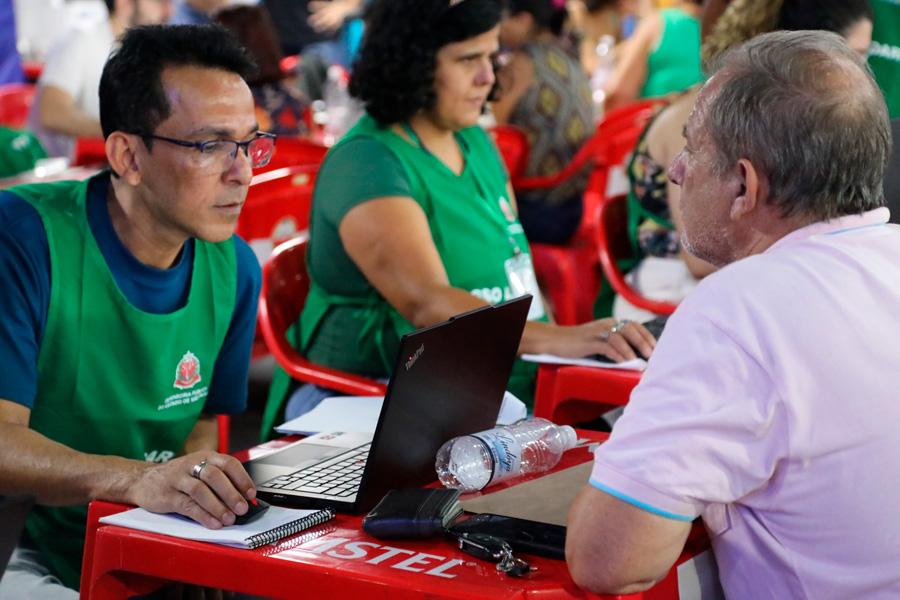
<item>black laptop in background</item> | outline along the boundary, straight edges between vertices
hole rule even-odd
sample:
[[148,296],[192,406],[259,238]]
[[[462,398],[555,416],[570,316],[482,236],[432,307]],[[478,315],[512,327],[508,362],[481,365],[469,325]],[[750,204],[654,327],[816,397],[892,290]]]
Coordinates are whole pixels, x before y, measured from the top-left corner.
[[259,497],[276,504],[308,508],[330,507],[341,512],[360,512],[371,509],[389,489],[427,484],[437,479],[434,468],[436,452],[447,439],[494,427],[527,317],[531,296],[527,295],[498,305],[487,306],[453,317],[447,321],[403,336],[374,434],[355,434],[351,432],[324,432],[247,462],[245,466],[256,484]]

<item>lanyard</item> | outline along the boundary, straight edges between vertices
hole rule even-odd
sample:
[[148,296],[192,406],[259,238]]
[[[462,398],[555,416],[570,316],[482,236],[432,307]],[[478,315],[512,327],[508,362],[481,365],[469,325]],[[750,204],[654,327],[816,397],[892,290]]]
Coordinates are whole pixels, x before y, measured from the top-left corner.
[[[488,211],[494,220],[506,234],[512,248],[513,256],[517,257],[522,254],[522,248],[508,232],[508,221],[503,213],[503,209],[498,205],[509,201],[500,196],[497,209]],[[476,173],[477,169],[469,163],[466,151],[468,147],[454,132],[454,138],[463,150],[464,170],[468,169],[469,175],[474,183],[478,193],[489,205],[490,197]],[[425,146],[408,121],[401,124],[403,129],[422,151],[447,168],[445,164]]]

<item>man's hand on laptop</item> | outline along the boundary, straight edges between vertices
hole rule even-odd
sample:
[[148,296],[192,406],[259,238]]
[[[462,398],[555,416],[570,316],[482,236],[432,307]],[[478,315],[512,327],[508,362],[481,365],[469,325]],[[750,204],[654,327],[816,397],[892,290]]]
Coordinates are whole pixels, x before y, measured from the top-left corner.
[[237,515],[244,514],[248,509],[248,501],[255,501],[256,490],[252,480],[238,460],[231,456],[206,450],[196,452],[159,464],[148,464],[138,475],[129,492],[129,502],[153,512],[161,513],[174,512],[191,518],[209,528],[216,529],[233,524]]

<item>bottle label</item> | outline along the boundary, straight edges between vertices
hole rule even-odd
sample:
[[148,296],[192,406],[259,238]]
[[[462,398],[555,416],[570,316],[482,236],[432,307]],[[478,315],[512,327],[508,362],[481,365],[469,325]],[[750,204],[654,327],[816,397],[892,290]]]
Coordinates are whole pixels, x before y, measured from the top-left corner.
[[492,475],[489,483],[501,481],[520,474],[521,456],[521,445],[509,432],[500,429],[477,433],[471,435],[480,440],[487,448],[492,459]]

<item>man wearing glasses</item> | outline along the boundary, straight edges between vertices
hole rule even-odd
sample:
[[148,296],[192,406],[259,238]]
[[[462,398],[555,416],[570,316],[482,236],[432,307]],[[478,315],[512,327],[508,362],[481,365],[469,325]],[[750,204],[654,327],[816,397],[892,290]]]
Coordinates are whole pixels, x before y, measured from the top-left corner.
[[275,137],[257,130],[252,95],[244,79],[253,71],[252,61],[224,30],[212,26],[146,27],[130,29],[105,67],[100,85],[101,122],[111,169],[86,181],[20,186],[0,195],[0,426],[0,495],[29,494],[39,502],[0,585],[0,597],[76,597],[88,501],[94,499],[127,502],[158,512],[178,512],[214,529],[233,523],[256,495],[251,479],[235,459],[216,453],[215,414],[242,412],[246,403],[246,383],[260,282],[259,268],[251,249],[233,234],[254,168],[266,165],[274,151]]

